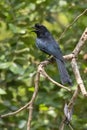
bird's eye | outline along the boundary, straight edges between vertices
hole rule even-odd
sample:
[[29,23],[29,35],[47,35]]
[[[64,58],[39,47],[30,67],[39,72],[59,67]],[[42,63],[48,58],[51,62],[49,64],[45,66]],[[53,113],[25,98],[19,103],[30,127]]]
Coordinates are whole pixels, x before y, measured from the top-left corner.
[[39,24],[35,24],[35,27],[38,28],[41,26]]

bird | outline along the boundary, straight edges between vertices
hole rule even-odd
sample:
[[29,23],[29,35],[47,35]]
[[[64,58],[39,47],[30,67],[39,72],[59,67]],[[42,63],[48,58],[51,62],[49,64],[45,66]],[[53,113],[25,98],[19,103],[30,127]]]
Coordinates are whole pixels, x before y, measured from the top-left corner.
[[37,48],[38,48],[45,53],[49,55],[52,55],[55,59],[57,63],[59,71],[61,83],[64,85],[64,84],[68,84],[68,85],[72,86],[72,81],[70,77],[66,68],[64,59],[62,53],[61,49],[60,49],[59,45],[54,38],[48,29],[44,25],[37,23],[33,26],[34,31],[33,29],[33,32],[35,32],[37,37],[36,38],[36,44]]

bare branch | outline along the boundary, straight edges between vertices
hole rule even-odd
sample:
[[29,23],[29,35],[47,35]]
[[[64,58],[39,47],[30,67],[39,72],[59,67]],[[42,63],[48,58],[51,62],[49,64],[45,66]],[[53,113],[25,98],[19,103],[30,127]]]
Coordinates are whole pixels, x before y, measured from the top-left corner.
[[87,12],[87,9],[85,9],[81,14],[76,17],[72,23],[67,26],[59,38],[59,40],[63,37],[65,33],[76,21],[83,15]]
[[12,112],[6,114],[0,115],[0,118],[3,118],[8,116],[12,116],[17,114],[28,107],[29,106],[31,102],[29,101],[28,103],[16,111]]
[[[40,66],[40,71],[41,69],[40,73],[46,78],[54,84],[69,91],[70,91],[72,90],[59,83],[55,81],[48,75],[44,69],[42,63]],[[44,63],[44,62],[43,61],[43,63]]]
[[[77,98],[79,91],[79,87],[77,85],[77,87],[70,101],[69,100],[68,108],[69,110],[73,109],[73,104],[74,106],[75,101]],[[66,118],[65,114],[60,125],[59,130],[64,130],[64,126]]]
[[72,60],[70,59],[74,58],[74,54],[70,53],[72,54],[65,55],[63,56],[65,60]]
[[27,130],[30,130],[31,126],[32,116],[33,112],[33,108],[32,103],[29,107],[29,113],[27,125]]
[[75,58],[73,58],[71,63],[74,74],[78,85],[79,85],[81,91],[83,95],[83,96],[87,96],[87,93],[82,79],[80,75],[79,69],[78,68],[77,63]]
[[78,43],[73,51],[74,56],[76,57],[79,53],[81,50],[81,49],[85,43],[85,42],[87,39],[87,28],[86,28],[81,37]]
[[71,109],[72,109],[74,104],[79,92],[79,86],[77,86],[76,90],[75,90],[73,95],[68,105],[68,108]]
[[31,123],[33,111],[33,106],[35,99],[37,95],[39,85],[40,73],[39,66],[38,69],[35,79],[35,90],[32,97],[30,106],[29,107],[29,115],[27,125],[27,130],[30,130],[31,127]]
[[[77,99],[78,94],[79,92],[79,88],[80,90],[81,91],[83,96],[87,96],[87,93],[85,87],[83,83],[83,81],[80,75],[80,74],[76,60],[76,58],[81,50],[83,46],[84,45],[86,40],[87,40],[87,28],[86,28],[81,37],[78,43],[73,51],[74,52],[66,56],[63,57],[66,59],[71,59],[71,63],[74,74],[78,85],[70,101],[68,105],[68,108],[71,110],[72,109],[76,99]],[[66,117],[64,116],[60,125],[59,130],[64,130],[64,123],[66,119]],[[69,126],[72,130],[73,128]]]
[[74,130],[70,124],[69,125],[70,129],[73,130]]
[[64,130],[65,123],[64,122],[66,117],[64,116],[59,128],[59,130]]

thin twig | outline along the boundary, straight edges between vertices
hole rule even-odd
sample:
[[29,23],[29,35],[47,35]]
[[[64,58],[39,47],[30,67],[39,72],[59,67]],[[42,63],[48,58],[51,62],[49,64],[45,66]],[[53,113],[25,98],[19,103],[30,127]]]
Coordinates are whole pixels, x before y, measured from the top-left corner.
[[35,90],[31,100],[31,103],[29,107],[29,113],[27,125],[27,130],[30,130],[31,127],[31,123],[33,111],[33,105],[38,91],[39,84],[40,74],[40,70],[38,66],[38,70],[35,78]]
[[27,125],[27,130],[30,130],[31,126],[32,115],[33,113],[33,108],[32,103],[29,107],[29,113]]
[[8,116],[12,116],[17,114],[28,107],[30,105],[31,101],[28,102],[28,103],[16,111],[5,114],[1,115],[0,114],[0,118],[3,118]]
[[73,130],[74,130],[70,124],[69,125],[70,129]]
[[64,124],[65,118],[65,116],[64,116],[60,125],[58,130],[64,130],[65,122]]
[[74,104],[79,92],[79,86],[77,86],[76,90],[75,90],[73,95],[68,105],[68,108],[71,109],[72,109]]
[[[76,90],[75,90],[73,95],[71,99],[68,104],[69,111],[71,109],[72,111],[73,107],[73,106],[77,98],[79,91],[79,87],[77,86]],[[66,118],[65,114],[60,125],[59,130],[64,130],[64,126]]]
[[77,20],[87,12],[87,9],[85,9],[81,14],[77,16],[71,24],[67,25],[65,29],[59,38],[59,40],[63,37],[65,33]]
[[85,43],[85,42],[87,39],[87,28],[86,28],[83,33],[80,39],[72,53],[74,54],[74,57],[78,57],[77,56],[80,52]]
[[41,63],[40,67],[41,67],[40,71],[41,69],[40,73],[46,78],[54,84],[60,87],[61,88],[68,90],[70,93],[71,89],[67,87],[66,87],[63,85],[55,81],[47,74],[42,65]]

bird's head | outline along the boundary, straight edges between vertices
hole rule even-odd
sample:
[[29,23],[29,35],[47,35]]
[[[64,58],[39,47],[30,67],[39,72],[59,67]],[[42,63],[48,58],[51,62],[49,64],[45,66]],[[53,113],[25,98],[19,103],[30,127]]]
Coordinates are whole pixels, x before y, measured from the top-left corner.
[[35,24],[33,28],[34,28],[34,29],[33,33],[34,31],[37,35],[37,37],[44,37],[48,34],[46,33],[50,33],[49,32],[45,26],[40,24]]

